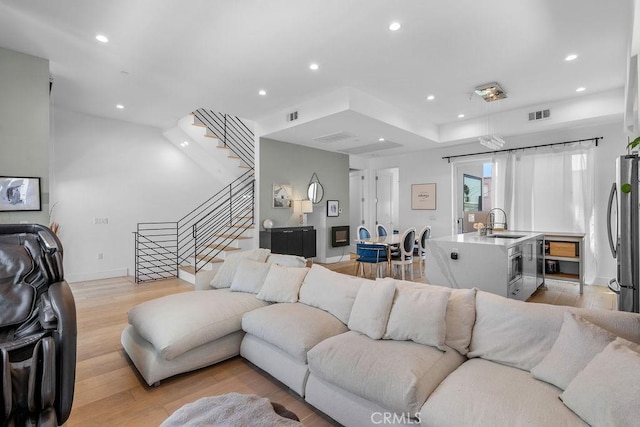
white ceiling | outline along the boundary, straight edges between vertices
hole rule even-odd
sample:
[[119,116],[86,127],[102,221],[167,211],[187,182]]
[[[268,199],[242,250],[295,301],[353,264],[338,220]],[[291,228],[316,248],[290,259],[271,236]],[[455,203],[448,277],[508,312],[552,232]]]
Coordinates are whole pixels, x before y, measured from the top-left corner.
[[[350,147],[373,144],[383,136],[410,149],[427,148],[452,138],[440,137],[442,130],[464,125],[483,116],[561,102],[575,102],[623,88],[632,23],[632,0],[441,0],[180,0],[0,0],[0,46],[48,59],[54,82],[53,101],[55,106],[167,129],[195,108],[203,107],[270,124],[263,135],[333,150],[349,147],[315,143],[311,138],[345,130],[355,135]],[[355,108],[324,109],[312,100],[348,88],[378,101],[380,114],[367,114],[366,102]],[[475,86],[497,80],[509,94],[507,99],[488,104],[471,94]],[[310,114],[296,126],[284,122],[285,111],[301,108]],[[395,33],[386,29],[390,22],[399,21],[403,27]],[[408,118],[406,125],[385,119],[394,115]],[[101,44],[94,39],[99,32],[109,37],[109,44]],[[571,52],[580,55],[573,63],[563,60]],[[312,72],[307,66],[316,61],[321,69]],[[258,89],[266,89],[267,96],[258,96]],[[114,108],[118,102],[126,106],[124,110]],[[583,93],[574,91],[580,86],[587,88]],[[427,102],[428,93],[437,97]]]

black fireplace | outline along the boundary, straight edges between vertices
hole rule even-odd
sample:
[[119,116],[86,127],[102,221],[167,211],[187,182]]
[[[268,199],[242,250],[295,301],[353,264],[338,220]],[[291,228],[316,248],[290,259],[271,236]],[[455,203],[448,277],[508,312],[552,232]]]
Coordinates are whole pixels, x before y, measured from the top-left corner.
[[350,243],[350,226],[336,226],[331,228],[331,246],[333,247],[348,246]]

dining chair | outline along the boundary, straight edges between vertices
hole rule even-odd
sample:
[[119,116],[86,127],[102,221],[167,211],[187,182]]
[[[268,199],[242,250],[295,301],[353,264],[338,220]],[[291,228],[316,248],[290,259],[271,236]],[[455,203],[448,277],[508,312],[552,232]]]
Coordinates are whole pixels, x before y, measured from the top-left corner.
[[414,247],[414,256],[418,257],[420,274],[421,278],[424,274],[424,270],[426,269],[426,242],[430,237],[431,226],[424,226],[418,234],[417,242],[417,246]]
[[377,224],[376,228],[378,237],[386,237],[388,234],[387,230],[385,226],[381,224]]
[[362,225],[357,228],[357,233],[358,239],[362,241],[363,240],[371,238],[371,234],[367,228],[364,226]]
[[414,227],[409,227],[403,234],[400,240],[399,250],[396,255],[392,254],[391,259],[392,269],[396,267],[400,267],[402,280],[405,280],[405,269],[408,265],[410,268],[410,276],[413,280],[413,266],[412,268],[415,242],[415,235],[416,231]]
[[377,244],[358,243],[356,246],[356,255],[357,255],[355,267],[355,275],[358,276],[359,268],[362,272],[362,276],[366,277],[364,266],[365,263],[370,264],[371,268],[375,263],[376,269],[376,277],[381,277],[381,267],[388,264],[388,260],[387,249],[388,249],[387,245]]

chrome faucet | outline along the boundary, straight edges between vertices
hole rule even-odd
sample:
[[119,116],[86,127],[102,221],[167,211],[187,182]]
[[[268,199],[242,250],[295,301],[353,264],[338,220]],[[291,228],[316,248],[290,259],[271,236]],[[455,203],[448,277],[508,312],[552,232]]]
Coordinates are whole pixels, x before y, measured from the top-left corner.
[[[494,208],[489,211],[488,216],[488,221],[487,230],[488,234],[494,233],[493,232],[493,228],[494,229],[496,224],[499,224],[504,226],[504,230],[507,230],[507,217],[506,213],[503,209],[499,208]],[[495,220],[495,216],[494,211],[500,211],[502,212],[504,217],[504,221],[496,223]]]

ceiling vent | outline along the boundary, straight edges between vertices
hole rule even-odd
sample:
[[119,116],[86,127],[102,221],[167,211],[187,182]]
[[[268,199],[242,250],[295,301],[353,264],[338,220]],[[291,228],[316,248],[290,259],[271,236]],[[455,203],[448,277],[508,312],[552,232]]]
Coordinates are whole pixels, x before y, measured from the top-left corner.
[[546,110],[541,110],[533,112],[528,113],[528,120],[530,121],[534,121],[548,119],[550,118],[550,110],[548,109],[544,109]]
[[295,112],[288,113],[286,118],[287,122],[291,122],[297,120],[298,118],[298,113],[297,111],[293,111]]
[[335,133],[317,137],[311,139],[317,142],[326,143],[333,143],[347,140],[355,137],[356,135],[345,131],[341,131]]
[[340,150],[344,153],[349,154],[362,154],[382,150],[399,147],[403,146],[401,144],[386,140],[387,141],[366,145],[344,150]]

